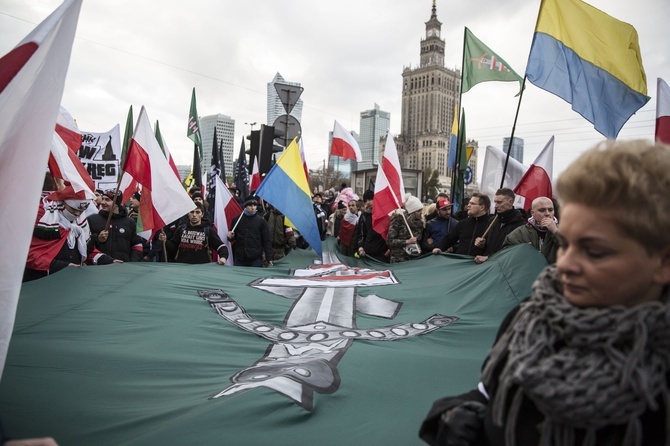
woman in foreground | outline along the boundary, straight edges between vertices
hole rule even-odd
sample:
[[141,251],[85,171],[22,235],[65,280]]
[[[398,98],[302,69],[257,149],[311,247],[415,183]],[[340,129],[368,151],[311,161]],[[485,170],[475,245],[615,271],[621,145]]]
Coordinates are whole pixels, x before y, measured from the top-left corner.
[[484,365],[478,389],[462,395],[437,400],[421,426],[420,437],[432,445],[608,445],[670,445],[670,229],[670,146],[656,145],[643,141],[614,142],[608,141],[585,153],[558,178],[556,191],[562,206],[557,265],[547,267],[535,281],[530,298],[511,311],[502,323],[495,343]]

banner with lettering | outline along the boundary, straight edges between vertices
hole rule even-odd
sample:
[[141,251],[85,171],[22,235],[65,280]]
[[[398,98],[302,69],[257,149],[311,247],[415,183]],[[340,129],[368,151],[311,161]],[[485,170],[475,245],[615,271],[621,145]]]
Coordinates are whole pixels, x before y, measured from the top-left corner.
[[104,190],[116,188],[121,159],[121,149],[120,128],[119,123],[107,132],[99,133],[82,131],[82,145],[78,151],[78,155],[90,175],[95,182],[96,188]]

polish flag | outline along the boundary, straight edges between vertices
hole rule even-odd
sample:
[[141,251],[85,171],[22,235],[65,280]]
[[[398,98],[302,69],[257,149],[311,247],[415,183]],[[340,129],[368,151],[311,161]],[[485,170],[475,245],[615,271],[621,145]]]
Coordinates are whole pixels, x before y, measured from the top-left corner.
[[257,190],[261,183],[261,177],[260,177],[258,161],[257,157],[253,157],[255,158],[252,161],[253,164],[252,169],[252,173],[249,190],[253,191]]
[[525,201],[523,208],[527,210],[531,208],[533,200],[538,197],[545,197],[552,198],[553,194],[551,180],[553,173],[554,136],[553,135],[533,163],[528,169],[513,191],[518,195],[525,197]]
[[655,141],[659,143],[670,144],[670,88],[666,82],[662,79],[658,77],[657,82],[657,97],[656,118]]
[[[27,259],[37,213],[44,176],[43,166],[47,163],[68,67],[81,4],[81,0],[66,0],[32,31],[13,49],[0,59],[0,177],[3,183],[0,192],[0,244],[6,254],[0,257],[0,375],[4,366],[8,346],[13,327],[23,272]],[[21,186],[21,199],[16,199],[16,184]]]
[[225,265],[233,266],[234,262],[231,245],[228,239],[228,233],[231,227],[232,222],[234,218],[242,214],[243,210],[231,193],[227,187],[225,187],[219,176],[215,176],[216,188],[214,212],[214,224],[217,229],[217,233],[228,249],[229,255]]
[[86,197],[91,199],[95,198],[94,192],[95,184],[77,154],[82,142],[82,136],[73,119],[69,112],[61,106],[53,136],[48,164],[49,169],[53,177],[62,179],[69,183],[73,188],[75,192],[84,191]]
[[95,193],[94,195],[95,184],[90,175],[75,152],[68,147],[57,131],[53,131],[51,150],[48,163],[49,169],[53,177],[63,179],[71,185],[75,192],[83,191],[86,198],[95,199]]
[[378,167],[373,202],[373,229],[386,238],[390,222],[390,215],[396,210],[402,207],[405,194],[405,190],[399,160],[395,143],[390,132],[387,136],[385,148],[382,162]]
[[362,161],[362,156],[358,142],[354,139],[353,135],[336,121],[335,120],[334,125],[331,148],[331,155],[342,157],[345,160],[350,159],[354,159],[359,162]]
[[152,131],[144,105],[141,110],[133,136],[130,141],[129,147],[123,171],[142,187],[142,194],[140,202],[140,210],[141,226],[144,231],[150,231],[154,234],[167,224],[190,212],[194,208],[194,204],[173,172]]
[[56,132],[61,138],[70,150],[77,153],[82,144],[82,135],[70,113],[66,109],[61,106],[59,112],[56,123]]
[[339,240],[348,247],[352,245],[351,244],[355,231],[356,225],[358,221],[358,215],[347,212],[343,218],[341,224],[339,236]]

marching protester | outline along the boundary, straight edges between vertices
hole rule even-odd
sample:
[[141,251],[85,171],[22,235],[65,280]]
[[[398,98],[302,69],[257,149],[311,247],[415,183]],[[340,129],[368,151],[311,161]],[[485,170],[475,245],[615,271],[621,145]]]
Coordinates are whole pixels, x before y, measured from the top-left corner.
[[353,256],[357,253],[358,227],[358,222],[360,214],[358,201],[351,199],[347,204],[348,211],[343,217],[338,238],[338,250],[347,256]]
[[328,218],[328,226],[326,231],[326,235],[337,237],[339,236],[342,220],[347,211],[347,204],[343,201],[337,201],[335,212],[332,212]]
[[422,240],[425,224],[422,213],[423,209],[423,205],[417,197],[410,195],[406,200],[404,206],[407,215],[402,214],[403,210],[396,213],[391,217],[387,238],[387,243],[391,250],[390,257],[390,262],[393,263],[403,262],[419,256],[421,254],[420,245]]
[[581,156],[559,177],[555,189],[561,202],[561,224],[557,236],[560,243],[556,264],[546,267],[534,283],[530,297],[510,312],[502,323],[494,346],[484,364],[478,388],[462,395],[443,398],[436,401],[420,429],[420,437],[431,445],[539,445],[642,446],[667,445],[670,438],[670,243],[668,208],[670,201],[670,147],[642,141],[610,141],[602,143]]
[[475,239],[483,235],[488,225],[489,219],[490,198],[487,195],[479,193],[474,193],[467,204],[467,213],[468,217],[458,222],[452,231],[446,234],[433,250],[434,255],[444,251],[473,256],[479,255],[483,249],[475,245]]
[[531,210],[531,216],[526,224],[517,228],[507,235],[503,243],[503,249],[518,244],[530,244],[543,254],[549,264],[555,263],[559,244],[556,235],[558,228],[558,221],[555,217],[554,206],[552,200],[547,197],[539,197],[533,200]]
[[325,240],[328,223],[328,217],[326,211],[322,205],[323,201],[323,197],[321,193],[317,191],[312,197],[314,212],[321,240]]
[[70,185],[63,189],[51,193],[44,198],[40,204],[23,278],[24,282],[34,280],[57,272],[68,267],[79,267],[85,263],[105,265],[121,261],[100,252],[89,242],[91,237],[89,225],[84,213],[92,201],[86,198],[83,192],[75,192]]
[[268,210],[263,217],[268,223],[269,232],[272,239],[272,247],[273,255],[271,260],[275,261],[285,257],[286,254],[292,249],[296,249],[296,241],[293,229],[285,224],[285,216],[277,209],[266,203]]
[[475,241],[476,246],[483,249],[483,254],[475,256],[474,262],[480,264],[486,261],[488,257],[502,249],[502,245],[506,236],[512,231],[525,223],[525,219],[518,210],[514,208],[515,194],[510,188],[502,188],[497,190],[494,196],[494,201],[495,215],[490,218],[488,232],[486,237],[478,237]]
[[[88,217],[92,242],[98,250],[116,259],[124,261],[142,261],[144,256],[143,249],[143,239],[136,232],[137,222],[128,216],[126,207],[122,205],[122,194],[112,190],[107,190],[102,196],[100,212]],[[109,228],[105,228],[109,218]]]
[[364,204],[363,211],[360,216],[358,222],[358,230],[359,236],[357,253],[359,257],[364,257],[368,256],[382,262],[389,263],[390,251],[383,237],[372,228],[372,216],[374,192],[368,189],[363,196]]
[[262,267],[263,263],[263,254],[269,265],[273,265],[273,258],[272,241],[269,229],[268,224],[257,212],[258,204],[257,198],[249,197],[244,203],[244,209],[243,213],[233,219],[232,226],[234,229],[228,232],[228,240],[233,242],[232,249],[236,266]]
[[[451,216],[452,208],[451,202],[445,197],[438,199],[435,208],[435,217],[432,219],[426,222],[425,236],[422,242],[422,249],[427,252],[429,252],[433,250],[443,238],[444,236],[454,229],[458,222],[456,219]],[[426,217],[427,221],[428,218],[429,213]]]
[[167,240],[167,235],[163,232],[159,233],[158,240],[167,243],[168,255],[174,253],[173,257],[174,261],[179,263],[198,264],[208,263],[212,262],[212,250],[218,253],[217,263],[224,266],[229,254],[226,246],[222,241],[214,229],[210,225],[203,223],[203,204],[196,202],[193,210],[188,213],[188,223],[184,225],[179,226],[170,240]]

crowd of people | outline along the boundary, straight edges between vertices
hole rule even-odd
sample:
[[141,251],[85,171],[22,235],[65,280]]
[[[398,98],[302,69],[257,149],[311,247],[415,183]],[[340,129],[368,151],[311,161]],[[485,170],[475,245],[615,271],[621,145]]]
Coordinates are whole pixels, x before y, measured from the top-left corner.
[[[607,141],[586,152],[559,177],[555,187],[561,203],[560,223],[557,202],[550,197],[535,198],[528,213],[514,207],[514,191],[502,187],[491,197],[477,192],[467,199],[466,213],[456,220],[448,197],[441,195],[429,206],[409,194],[390,220],[386,239],[373,228],[374,193],[366,190],[361,199],[347,187],[338,194],[313,194],[314,217],[322,237],[336,237],[339,253],[393,263],[409,261],[424,254],[447,252],[470,256],[475,264],[485,263],[496,252],[518,244],[530,244],[544,256],[548,265],[536,279],[530,296],[508,314],[502,323],[492,349],[484,363],[477,388],[464,394],[437,399],[420,428],[419,436],[431,445],[664,445],[670,445],[670,251],[669,218],[665,211],[670,205],[670,147],[641,141]],[[200,193],[193,193],[194,209],[181,219],[165,227],[155,238],[157,247],[140,239],[135,230],[139,194],[125,207],[116,191],[97,191],[94,204],[70,187],[45,187],[23,280],[34,280],[71,266],[145,260],[224,264],[231,253],[213,229],[211,215]],[[279,211],[256,197],[249,197],[227,236],[237,265],[260,267],[283,257],[289,250],[306,246]]]
[[[267,267],[282,258],[292,249],[309,247],[299,233],[289,226],[284,215],[270,204],[253,195],[241,202],[243,213],[232,222],[231,229],[222,241],[214,225],[212,211],[199,189],[190,191],[194,209],[186,215],[167,225],[147,241],[136,232],[142,192],[135,192],[125,204],[121,194],[115,190],[95,190],[96,200],[88,200],[83,194],[57,182],[47,176],[23,281],[37,279],[69,267],[78,267],[82,265],[145,261],[199,264],[213,262],[224,265],[232,254],[236,266]],[[498,190],[493,198],[494,214],[490,215],[491,199],[484,194],[474,193],[469,199],[459,221],[452,214],[452,205],[446,194],[438,194],[434,204],[422,203],[417,197],[407,194],[401,207],[390,217],[388,234],[381,234],[373,228],[372,214],[374,193],[368,189],[361,198],[343,183],[339,191],[315,192],[312,197],[315,220],[321,240],[331,237],[336,238],[338,252],[345,256],[365,257],[386,263],[402,262],[418,258],[423,254],[447,252],[472,256],[476,263],[483,263],[491,255],[504,247],[520,243],[530,243],[543,253],[550,264],[555,260],[557,244],[554,234],[557,230],[556,205],[550,197],[541,197],[534,201],[529,215],[514,207],[514,191],[505,188]]]

